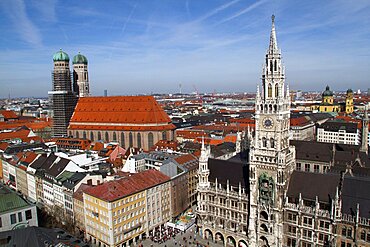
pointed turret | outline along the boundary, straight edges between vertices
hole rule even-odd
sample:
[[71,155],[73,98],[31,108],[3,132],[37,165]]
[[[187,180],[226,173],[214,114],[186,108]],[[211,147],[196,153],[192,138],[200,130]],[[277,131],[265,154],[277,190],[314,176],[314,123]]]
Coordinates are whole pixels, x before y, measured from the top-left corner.
[[364,115],[362,123],[362,139],[360,151],[365,153],[368,154],[368,132],[369,120],[367,110],[368,110],[367,106],[365,106],[364,113]]
[[209,174],[208,165],[208,160],[210,152],[209,150],[205,148],[204,141],[204,137],[203,135],[202,139],[201,156],[200,154],[199,161],[199,168],[198,172],[199,178],[199,184],[197,184],[201,187],[205,187],[209,186],[208,178]]
[[272,54],[280,52],[278,50],[276,34],[275,27],[275,17],[276,16],[272,15],[272,26],[271,30],[270,39],[269,52],[267,53]]
[[236,146],[236,154],[240,153],[242,150],[242,134],[239,130],[237,133]]

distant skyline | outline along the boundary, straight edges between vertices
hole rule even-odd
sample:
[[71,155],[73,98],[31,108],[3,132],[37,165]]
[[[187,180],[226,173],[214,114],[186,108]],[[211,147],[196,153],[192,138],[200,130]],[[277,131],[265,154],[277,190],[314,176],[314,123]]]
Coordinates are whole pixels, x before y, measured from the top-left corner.
[[275,15],[278,44],[286,67],[286,81],[292,90],[317,91],[323,90],[327,84],[335,91],[342,91],[348,88],[366,90],[370,85],[370,68],[369,64],[370,50],[370,0],[347,1],[343,0],[322,1],[266,0],[251,1],[247,0],[166,0],[110,1],[2,0],[0,4],[0,98],[27,96],[47,97],[47,92],[51,90],[51,72],[53,68],[52,55],[61,48],[72,58],[79,51],[89,59],[90,88],[93,95],[103,95],[106,88],[109,95],[120,95],[162,93],[177,93],[181,83],[183,92],[190,93],[197,88],[199,92],[255,92],[260,80],[265,53],[268,46],[271,24],[271,14]]

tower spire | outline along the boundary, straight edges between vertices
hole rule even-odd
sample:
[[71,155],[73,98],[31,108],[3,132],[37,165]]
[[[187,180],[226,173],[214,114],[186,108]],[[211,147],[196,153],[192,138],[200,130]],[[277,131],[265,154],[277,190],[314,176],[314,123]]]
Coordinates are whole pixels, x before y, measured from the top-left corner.
[[367,105],[365,105],[364,111],[364,115],[362,123],[362,141],[360,151],[367,153],[368,153],[368,130],[369,120],[367,110]]
[[273,14],[271,18],[272,20],[272,25],[270,37],[269,54],[274,54],[272,53],[278,52],[277,40],[276,36],[275,25],[275,17]]

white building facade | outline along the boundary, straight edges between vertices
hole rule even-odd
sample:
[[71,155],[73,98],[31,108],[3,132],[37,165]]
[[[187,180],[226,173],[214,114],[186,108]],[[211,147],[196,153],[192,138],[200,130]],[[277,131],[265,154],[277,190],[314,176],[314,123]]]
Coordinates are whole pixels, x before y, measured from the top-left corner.
[[317,141],[319,142],[336,143],[340,144],[359,145],[361,144],[361,131],[357,127],[357,123],[341,122],[328,121],[317,128]]

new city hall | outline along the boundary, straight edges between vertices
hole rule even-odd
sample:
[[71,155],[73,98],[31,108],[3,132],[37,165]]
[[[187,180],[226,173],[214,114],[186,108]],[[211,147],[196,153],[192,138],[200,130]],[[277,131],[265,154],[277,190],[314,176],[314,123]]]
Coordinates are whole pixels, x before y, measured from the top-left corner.
[[[370,194],[366,188],[370,188],[368,146],[365,132],[361,147],[328,143],[322,144],[311,142],[294,143],[289,141],[290,117],[290,96],[289,89],[285,84],[285,70],[281,58],[281,52],[278,47],[273,16],[270,40],[262,73],[262,90],[257,87],[255,110],[255,128],[242,135],[241,142],[237,143],[239,154],[227,160],[210,159],[210,149],[202,145],[199,161],[199,173],[197,219],[198,228],[203,237],[226,246],[302,246],[306,247],[321,246],[369,246],[370,236],[369,218]],[[301,171],[301,164],[322,166],[324,162],[323,147],[330,150],[329,169],[318,169],[322,172]],[[368,119],[365,113],[363,125],[368,127]]]

